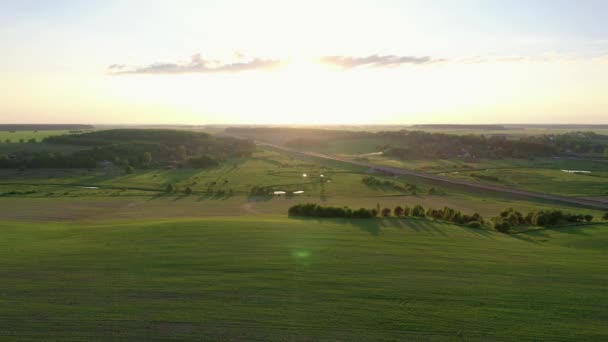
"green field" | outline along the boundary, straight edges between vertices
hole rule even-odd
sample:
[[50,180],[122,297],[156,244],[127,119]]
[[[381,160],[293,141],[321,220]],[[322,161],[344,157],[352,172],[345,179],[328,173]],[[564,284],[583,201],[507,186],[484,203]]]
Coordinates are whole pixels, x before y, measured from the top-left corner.
[[573,173],[569,173],[554,169],[518,168],[520,169],[490,169],[482,171],[450,173],[450,176],[469,179],[490,184],[498,184],[516,188],[558,194],[568,196],[608,196],[608,167],[605,171],[593,172],[589,174]]
[[409,219],[364,220],[360,222],[302,220],[260,216],[256,217],[124,221],[44,223],[6,221],[0,224],[0,300],[1,306],[0,337],[16,339],[90,340],[125,339],[273,340],[520,340],[603,340],[608,338],[607,292],[608,268],[606,249],[608,245],[608,225],[600,225],[511,236],[423,220]]
[[[296,341],[444,340],[491,341],[500,340],[604,340],[608,338],[608,259],[608,223],[600,221],[601,211],[447,185],[405,176],[399,178],[373,174],[378,180],[416,185],[416,193],[403,193],[389,186],[369,186],[361,182],[371,171],[362,167],[290,153],[259,149],[251,157],[225,160],[220,166],[203,169],[138,168],[130,173],[119,167],[83,169],[0,169],[0,340],[221,340]],[[573,195],[602,195],[606,189],[606,164],[575,160],[498,160],[469,163],[460,160],[400,161],[369,154],[370,161],[481,181],[474,174],[494,175],[502,185]],[[286,217],[289,206],[306,202],[357,208],[408,206],[451,207],[469,215],[476,211],[488,219],[509,206],[526,213],[540,208],[594,215],[594,222],[548,229],[524,226],[513,234],[495,233],[486,222],[480,230],[421,218],[392,218],[361,220],[298,219]],[[36,144],[0,144],[0,150],[30,147],[69,151],[78,146]],[[287,192],[305,191],[293,196],[252,196],[251,189],[257,185]],[[592,176],[560,172],[558,168],[592,170]],[[363,149],[372,142],[351,145],[351,152]],[[165,192],[169,183],[176,191]]]
[[69,130],[41,130],[39,131],[17,131],[13,132],[7,131],[0,131],[0,143],[6,143],[6,140],[9,139],[11,143],[18,143],[22,139],[26,141],[33,138],[38,142],[47,137],[51,136],[69,134]]
[[[373,176],[399,184],[413,184],[417,186],[417,194],[403,193],[389,187],[371,187],[364,184],[362,178],[369,175],[366,169],[315,159],[298,159],[293,156],[270,151],[259,151],[251,158],[231,160],[218,167],[206,169],[144,169],[128,174],[121,169],[54,169],[0,170],[0,202],[13,208],[0,217],[29,217],[22,210],[28,211],[29,207],[39,208],[43,213],[49,205],[44,202],[66,203],[53,209],[60,213],[69,212],[70,208],[84,209],[112,208],[109,214],[117,214],[117,203],[140,208],[149,215],[164,217],[167,212],[187,213],[192,216],[204,215],[209,211],[215,214],[228,215],[233,212],[243,216],[253,213],[284,214],[289,206],[303,202],[322,202],[329,205],[359,207],[393,207],[400,205],[433,207],[440,208],[447,205],[467,213],[478,212],[486,217],[494,216],[502,209],[510,207],[526,212],[541,208],[561,208],[565,210],[589,213],[599,218],[601,211],[566,207],[560,204],[525,200],[500,194],[446,187],[442,184],[434,184],[410,177],[395,178],[378,175]],[[261,198],[249,195],[252,186],[267,186],[279,191],[304,191],[304,193],[290,197]],[[166,184],[171,184],[178,190],[173,193],[165,193]],[[189,187],[194,191],[187,197],[182,191]],[[436,194],[428,195],[430,188],[436,188]],[[179,214],[169,214],[168,217],[179,217]]]

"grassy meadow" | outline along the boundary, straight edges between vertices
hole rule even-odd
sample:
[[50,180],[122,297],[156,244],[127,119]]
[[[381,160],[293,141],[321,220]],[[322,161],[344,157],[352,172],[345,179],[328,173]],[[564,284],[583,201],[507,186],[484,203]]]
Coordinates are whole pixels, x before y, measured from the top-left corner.
[[[480,341],[513,340],[605,340],[608,336],[608,254],[608,224],[600,220],[601,211],[442,185],[406,176],[397,178],[373,174],[361,167],[259,148],[251,157],[225,160],[220,166],[201,169],[140,168],[130,172],[118,167],[83,169],[0,169],[0,340],[167,340],[348,341],[453,340]],[[606,164],[571,160],[500,160],[471,163],[455,160],[433,161],[397,161],[369,154],[370,161],[477,180],[473,174],[493,175],[506,185],[569,195],[602,195],[606,189]],[[426,208],[448,206],[468,214],[478,212],[487,219],[509,206],[523,212],[552,208],[595,216],[591,223],[501,234],[486,226],[477,229],[421,218],[381,218],[366,220],[287,218],[288,207],[305,201],[331,206],[390,207],[421,204]],[[405,193],[389,185],[367,186],[361,179],[370,175],[397,185],[416,185],[416,193]],[[252,196],[252,187],[268,187],[281,192],[304,191],[292,196]],[[562,173],[558,168],[592,170],[593,176]],[[10,144],[2,146],[43,148],[46,144]],[[350,151],[360,151],[371,142],[362,142]],[[47,148],[76,148],[56,145]],[[176,191],[166,192],[169,183]]]
[[44,338],[59,340],[187,339],[208,340],[448,340],[603,340],[608,336],[606,303],[608,225],[596,224],[588,227],[510,235],[417,219],[394,219],[351,221],[335,220],[302,220],[271,216],[257,217],[112,221],[92,223],[7,221],[0,223],[0,304],[0,336],[6,339],[33,340]]
[[0,131],[0,143],[7,143],[7,139],[10,140],[10,143],[18,143],[22,140],[27,141],[31,139],[36,139],[37,142],[39,142],[45,138],[51,136],[68,134],[71,132],[67,130],[40,130],[38,131]]

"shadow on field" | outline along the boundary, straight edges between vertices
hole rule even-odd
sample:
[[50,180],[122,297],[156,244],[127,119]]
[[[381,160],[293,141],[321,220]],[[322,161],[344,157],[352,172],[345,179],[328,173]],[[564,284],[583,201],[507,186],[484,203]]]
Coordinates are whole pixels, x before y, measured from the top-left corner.
[[364,231],[369,233],[374,236],[382,235],[385,229],[390,229],[403,230],[408,229],[417,232],[447,237],[450,230],[458,230],[465,231],[474,235],[481,237],[492,239],[492,232],[484,229],[476,229],[430,220],[415,218],[388,218],[366,219],[313,218],[299,217],[291,217],[291,219],[317,224],[326,222],[355,226]]

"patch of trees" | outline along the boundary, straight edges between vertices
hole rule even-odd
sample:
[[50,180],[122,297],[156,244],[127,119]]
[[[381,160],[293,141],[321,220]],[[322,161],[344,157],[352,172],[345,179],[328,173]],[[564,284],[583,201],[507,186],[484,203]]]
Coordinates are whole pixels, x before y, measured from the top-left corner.
[[189,166],[193,167],[194,168],[204,168],[216,166],[220,164],[220,162],[216,159],[210,156],[206,155],[200,155],[202,156],[189,158],[187,161]]
[[333,140],[355,139],[373,137],[375,133],[363,131],[335,130],[312,128],[275,127],[228,127],[224,131],[229,134],[236,135],[283,144],[289,142],[313,142],[317,143],[321,141],[327,143]]
[[527,158],[553,155],[557,152],[555,147],[550,145],[539,142],[519,139],[509,139],[499,136],[492,136],[488,138],[483,135],[453,135],[441,133],[432,133],[420,131],[412,131],[402,130],[391,132],[379,132],[378,135],[394,142],[383,151],[384,155],[402,159],[430,159],[434,158],[445,159],[459,157],[475,159],[476,158]]
[[506,233],[510,231],[512,227],[523,225],[527,225],[543,227],[548,227],[564,223],[590,222],[593,220],[593,216],[588,214],[575,214],[562,212],[561,210],[545,210],[531,211],[525,215],[520,212],[513,209],[512,207],[499,213],[499,215],[491,219],[495,230]]
[[402,192],[409,192],[416,193],[417,189],[416,185],[411,184],[407,184],[403,185],[398,183],[387,180],[382,180],[372,176],[364,176],[361,181],[366,185],[372,187],[386,187]]
[[214,166],[228,158],[249,156],[256,150],[253,141],[228,137],[218,137],[199,132],[155,129],[117,129],[111,130],[47,137],[43,141],[47,143],[87,146],[86,149],[67,154],[55,152],[18,152],[4,158],[0,157],[0,167],[57,168],[94,168],[98,163],[109,164],[130,170],[129,166],[135,168],[167,166],[184,166],[200,168]]
[[26,131],[49,130],[81,130],[92,129],[95,127],[91,125],[79,124],[0,124],[0,131]]
[[298,204],[293,206],[288,209],[288,216],[312,217],[333,218],[344,218],[363,219],[376,217],[378,213],[376,209],[370,209],[362,208],[353,210],[347,207],[340,207],[322,206],[312,203]]
[[465,124],[421,124],[417,125],[410,126],[413,128],[432,129],[452,129],[475,130],[505,130],[508,129],[501,125],[496,125],[478,124],[480,125],[472,124],[471,125]]
[[19,195],[23,195],[34,194],[38,192],[39,191],[34,190],[20,191],[11,190],[6,192],[0,193],[0,197],[4,196]]
[[390,208],[385,208],[381,210],[382,216],[387,217],[392,215],[396,217],[425,217],[437,220],[450,222],[465,225],[476,228],[482,227],[483,219],[477,212],[471,215],[465,214],[456,209],[451,208],[446,206],[443,208],[438,209],[432,208],[425,209],[423,206],[418,204],[412,207],[404,206],[397,206],[391,210]]
[[[574,132],[570,133],[533,136],[524,136],[517,138],[509,138],[505,135],[460,135],[428,132],[417,130],[384,131],[376,132],[304,128],[266,127],[231,127],[226,129],[227,133],[283,144],[288,144],[292,147],[301,148],[313,148],[324,147],[332,141],[377,138],[390,143],[383,143],[379,150],[388,156],[405,159],[431,159],[436,158],[443,159],[461,157],[466,159],[485,158],[528,158],[552,156],[556,154],[572,152],[579,153],[602,153],[608,144],[608,135],[602,135],[591,132]],[[487,129],[497,130],[506,129],[502,126],[488,125],[440,125],[444,128]]]
[[272,187],[257,186],[253,186],[250,191],[250,196],[261,196],[261,197],[265,196],[269,196],[273,195],[274,191]]
[[603,135],[592,132],[570,132],[562,134],[552,134],[535,136],[523,137],[522,140],[554,146],[559,151],[565,153],[603,153],[604,149],[608,146],[608,135]]

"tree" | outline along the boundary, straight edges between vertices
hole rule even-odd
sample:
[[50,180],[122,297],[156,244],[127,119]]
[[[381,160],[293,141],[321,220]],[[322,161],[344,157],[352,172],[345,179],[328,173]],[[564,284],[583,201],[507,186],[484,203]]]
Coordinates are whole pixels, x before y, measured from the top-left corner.
[[5,143],[11,143],[11,139],[7,138],[6,140],[5,138]]
[[605,212],[603,216],[602,217],[603,220],[608,220],[608,212]]
[[145,165],[149,165],[152,161],[152,154],[149,152],[144,152],[143,155],[143,164]]
[[165,189],[165,192],[170,193],[174,192],[174,190],[175,190],[173,185],[172,184],[168,184]]
[[421,205],[417,205],[412,209],[411,214],[412,216],[423,217],[425,217],[425,209]]
[[390,216],[391,210],[390,208],[384,208],[383,210],[382,208],[381,214],[383,217],[387,217]]
[[393,214],[398,217],[403,216],[404,210],[401,206],[396,206],[393,210]]
[[588,214],[584,216],[585,221],[587,222],[591,222],[593,220],[593,216],[589,214]]
[[190,187],[186,187],[186,190],[185,188],[184,192],[186,195],[191,195],[193,191],[192,190]]
[[182,145],[178,147],[176,152],[176,156],[178,160],[183,160],[186,158],[187,154],[186,147],[183,145]]
[[126,165],[125,168],[125,172],[128,174],[130,174],[134,172],[134,167],[130,165]]
[[504,233],[509,233],[511,227],[509,223],[507,221],[500,217],[495,217],[494,220],[493,225],[495,230]]

